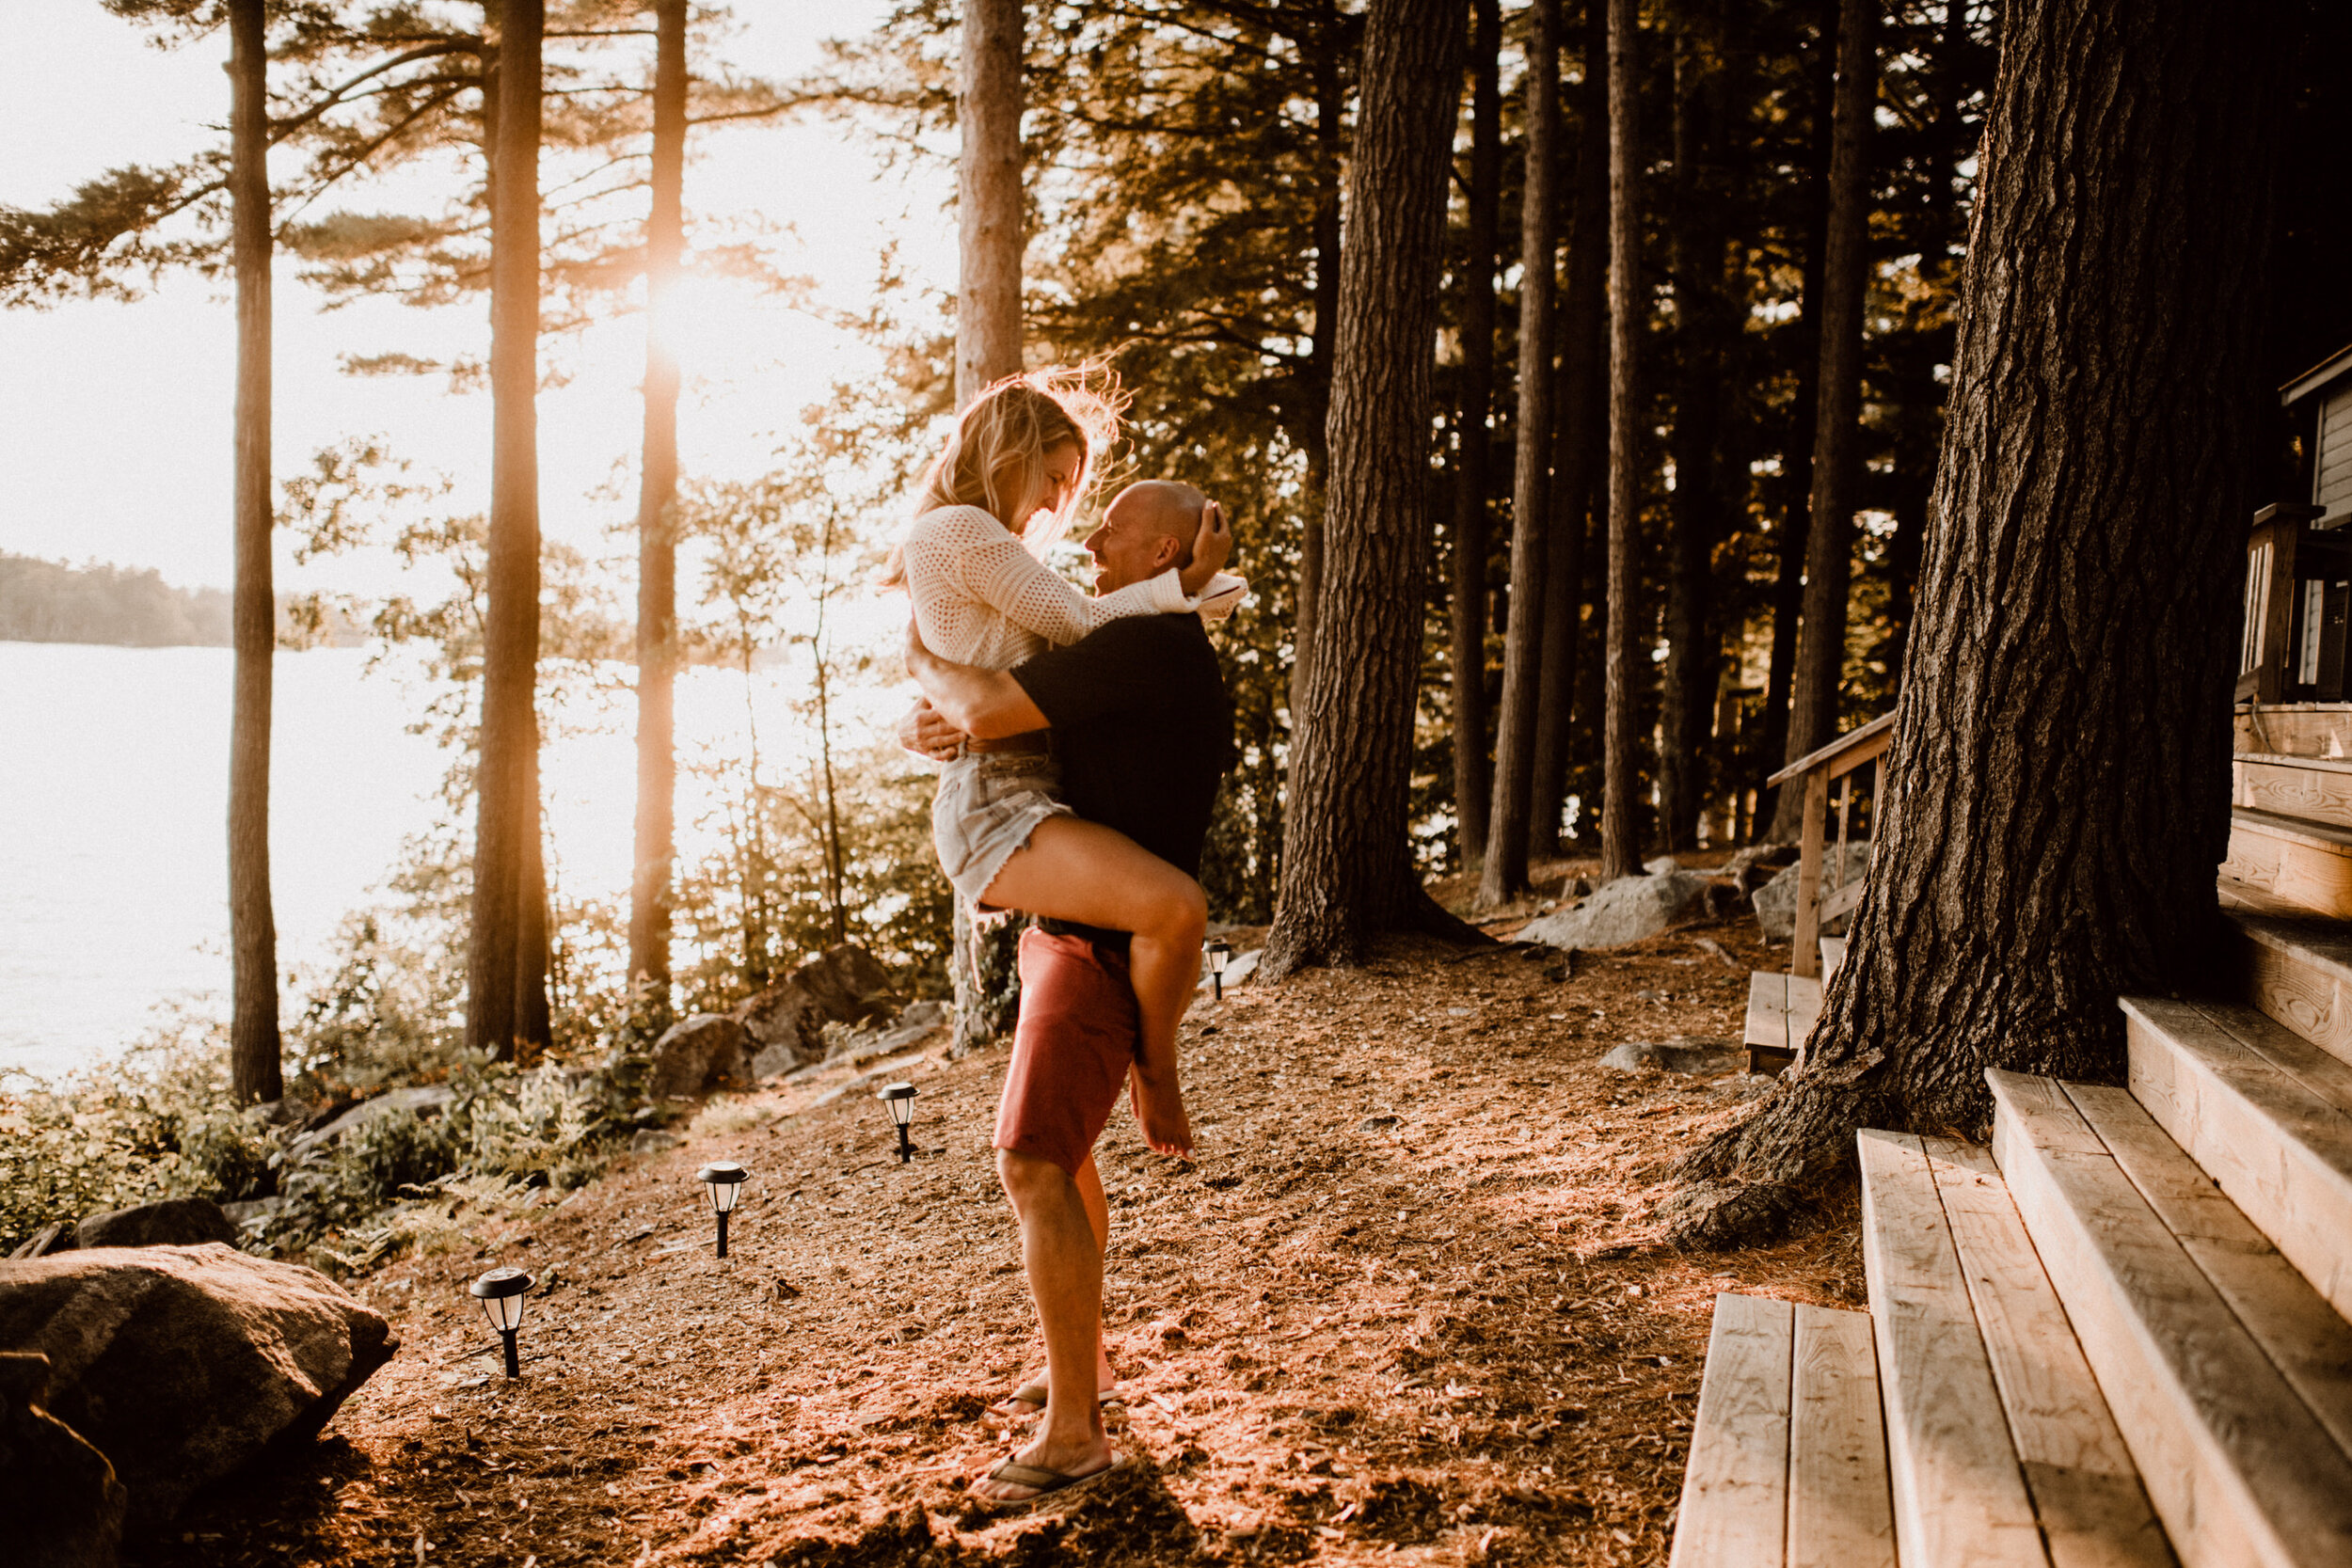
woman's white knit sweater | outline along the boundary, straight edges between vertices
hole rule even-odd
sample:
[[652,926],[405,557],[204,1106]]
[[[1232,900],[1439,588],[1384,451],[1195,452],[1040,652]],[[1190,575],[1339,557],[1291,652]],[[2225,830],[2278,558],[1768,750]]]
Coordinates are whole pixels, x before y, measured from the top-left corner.
[[1085,596],[1038,559],[991,514],[977,506],[954,505],[930,510],[915,520],[902,546],[905,576],[922,641],[936,655],[950,661],[996,671],[1009,668],[1053,645],[1069,645],[1113,620],[1131,615],[1199,611],[1213,621],[1230,613],[1247,590],[1242,579],[1219,572],[1199,599],[1184,594],[1175,569],[1100,596]]

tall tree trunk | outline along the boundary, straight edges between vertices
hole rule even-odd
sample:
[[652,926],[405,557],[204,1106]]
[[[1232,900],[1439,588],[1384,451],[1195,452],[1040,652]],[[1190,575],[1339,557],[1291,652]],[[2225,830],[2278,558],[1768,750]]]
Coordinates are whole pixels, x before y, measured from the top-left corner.
[[1759,792],[1757,821],[1770,822],[1776,810],[1776,792],[1764,788],[1763,779],[1777,769],[1786,754],[1804,589],[1820,356],[1820,327],[1831,164],[1834,143],[1836,16],[1841,0],[1818,0],[1820,22],[1813,65],[1810,182],[1814,197],[1808,209],[1792,355],[1798,373],[1782,458],[1780,521],[1776,541],[1777,572],[1772,591],[1772,632],[1754,782]]
[[544,0],[499,0],[484,8],[496,33],[496,63],[485,89],[494,97],[489,152],[492,222],[490,377],[494,424],[471,926],[468,950],[467,1037],[469,1047],[500,1059],[512,1059],[531,1009],[520,1006],[525,868],[533,855],[536,726],[534,711],[539,583],[535,395],[539,290],[539,196],[537,183]]
[[[961,409],[991,384],[1023,370],[1022,274],[1025,245],[1021,121],[1024,101],[1025,13],[1023,0],[965,0],[961,26],[961,155],[959,168],[960,290],[957,321],[957,405]],[[1017,922],[977,929],[959,897],[954,914],[952,972],[957,1002],[956,1037],[959,1050],[983,1044],[1012,1026],[1018,1007]]]
[[1611,137],[1611,262],[1609,285],[1611,316],[1608,597],[1609,620],[1605,657],[1604,765],[1600,877],[1603,881],[1638,873],[1641,863],[1635,758],[1639,616],[1634,613],[1636,533],[1639,527],[1641,442],[1637,375],[1639,342],[1646,322],[1647,299],[1641,277],[1638,18],[1635,0],[1607,0]]
[[[1864,297],[1867,280],[1867,228],[1870,192],[1868,137],[1877,101],[1876,38],[1880,0],[1844,0],[1838,29],[1838,55],[1822,285],[1817,434],[1814,444],[1805,582],[1785,759],[1791,762],[1835,738],[1845,647],[1855,495],[1859,475],[1859,428]],[[1772,836],[1784,840],[1795,837],[1802,827],[1803,793],[1790,789],[1780,792]]]
[[1451,653],[1454,776],[1459,852],[1465,865],[1481,856],[1486,837],[1489,786],[1486,660],[1492,394],[1496,324],[1495,274],[1501,181],[1499,57],[1502,33],[1500,0],[1474,0],[1471,169],[1468,196],[1468,252],[1462,323],[1463,360],[1458,466],[1453,515]]
[[1605,3],[1587,0],[1583,79],[1578,97],[1580,131],[1567,282],[1560,316],[1560,360],[1539,689],[1527,838],[1531,862],[1558,852],[1578,693],[1588,521],[1596,481],[1605,463],[1608,342],[1607,293],[1609,199],[1608,79]]
[[1022,369],[1023,155],[1019,132],[1024,102],[1022,71],[1025,32],[1024,0],[965,0],[961,27],[961,150],[958,189],[961,274],[957,323],[957,403],[960,409],[989,385]]
[[1328,495],[1327,424],[1342,277],[1343,121],[1346,99],[1337,0],[1317,0],[1313,31],[1314,62],[1316,185],[1313,236],[1315,249],[1314,333],[1309,355],[1310,399],[1315,428],[1306,442],[1308,473],[1293,625],[1293,655],[1287,698],[1293,735],[1301,724],[1320,610]]
[[1792,1192],[1847,1165],[1857,1126],[1982,1131],[1991,1117],[1986,1067],[2114,1082],[2125,1067],[2119,992],[2175,992],[2208,971],[2218,946],[2215,873],[2227,843],[2231,704],[2246,521],[2255,498],[2272,173],[2282,150],[2285,8],[2264,3],[2253,15],[2175,0],[2116,8],[2094,0],[2027,0],[2008,9],[1961,305],[1959,340],[1909,677],[1899,698],[1886,816],[1848,955],[1796,1068],[1746,1122],[1692,1153],[1686,1171],[1708,1180],[1671,1199],[1663,1216],[1684,1241],[1704,1245],[1766,1231],[1792,1208]]
[[640,499],[638,503],[639,577],[636,635],[637,682],[637,792],[628,967],[633,984],[644,986],[655,1028],[667,1024],[671,1005],[671,882],[675,851],[675,687],[678,657],[675,602],[678,367],[669,311],[683,247],[682,184],[687,126],[687,0],[656,0],[657,59],[654,79],[650,210],[646,231],[646,350]]
[[1722,442],[1730,341],[1739,330],[1738,314],[1726,297],[1724,202],[1706,172],[1718,153],[1723,129],[1723,54],[1714,24],[1687,8],[1675,40],[1674,186],[1676,323],[1680,377],[1671,447],[1675,471],[1665,612],[1667,655],[1661,675],[1660,782],[1661,840],[1668,852],[1693,847],[1706,789],[1708,741],[1720,673],[1721,641],[1714,616],[1712,553],[1725,528]]
[[1331,467],[1325,605],[1331,625],[1346,627],[1348,657],[1317,660],[1307,687],[1304,719],[1295,742],[1279,907],[1263,961],[1270,979],[1312,963],[1359,963],[1376,932],[1404,927],[1462,931],[1427,895],[1415,874],[1406,829],[1429,519],[1428,466],[1434,337],[1448,175],[1465,41],[1462,0],[1374,0],[1367,17],[1360,109],[1350,172],[1329,430]]
[[267,174],[266,36],[263,0],[231,0],[229,10],[232,94],[230,179],[237,331],[233,499],[234,572],[232,611],[234,662],[228,832],[232,993],[230,1045],[232,1091],[239,1103],[277,1101],[283,1092],[268,835],[275,610],[271,503],[272,205]]
[[1508,615],[1488,835],[1477,895],[1482,907],[1501,904],[1527,890],[1530,806],[1545,605],[1545,557],[1549,515],[1552,423],[1559,105],[1559,0],[1533,0],[1525,83],[1525,165],[1521,220],[1517,436],[1510,566],[1512,599]]
[[516,1059],[529,1061],[552,1043],[549,983],[552,970],[552,913],[544,851],[544,812],[540,784],[539,751],[541,737],[534,712],[530,745],[525,755],[527,770],[523,802],[522,863],[519,875],[516,912]]

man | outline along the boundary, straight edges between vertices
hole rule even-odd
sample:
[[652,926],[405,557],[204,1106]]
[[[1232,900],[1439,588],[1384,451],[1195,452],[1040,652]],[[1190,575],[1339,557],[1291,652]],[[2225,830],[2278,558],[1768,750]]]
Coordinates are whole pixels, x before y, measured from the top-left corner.
[[[1020,1221],[1025,1259],[1046,1345],[1047,1378],[1036,1439],[973,1484],[979,1497],[1009,1504],[1062,1490],[1104,1473],[1116,1463],[1102,1419],[1098,1392],[1111,1375],[1101,1345],[1102,1266],[1108,1214],[1091,1149],[1131,1075],[1138,1117],[1160,1151],[1189,1158],[1192,1147],[1171,1047],[1163,1062],[1138,1053],[1137,1015],[1120,933],[1048,921],[1022,936],[1020,1020],[993,1139],[1000,1179]],[[1232,758],[1232,711],[1212,645],[1197,614],[1125,617],[1007,672],[986,671],[936,658],[910,633],[909,667],[929,703],[901,726],[909,748],[938,757],[960,745],[1050,729],[1062,769],[1062,796],[1080,817],[1116,829],[1188,875],[1197,877],[1216,789]],[[1096,564],[1095,593],[1106,593],[1185,564],[1207,501],[1192,486],[1150,480],[1121,491],[1084,544]]]

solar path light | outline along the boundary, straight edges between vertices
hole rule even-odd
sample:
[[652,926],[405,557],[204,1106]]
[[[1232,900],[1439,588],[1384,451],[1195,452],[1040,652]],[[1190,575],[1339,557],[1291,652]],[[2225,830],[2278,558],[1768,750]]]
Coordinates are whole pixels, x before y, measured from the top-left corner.
[[889,1113],[898,1133],[899,1161],[903,1164],[911,1161],[914,1152],[910,1140],[910,1128],[914,1111],[914,1102],[917,1090],[910,1082],[898,1082],[886,1085],[878,1091],[877,1098],[882,1101]]
[[740,1164],[733,1162],[719,1162],[704,1165],[698,1173],[698,1179],[707,1186],[717,1223],[716,1256],[724,1259],[728,1254],[728,1231],[730,1215],[737,1203],[740,1186],[748,1179],[748,1173]]
[[535,1282],[529,1273],[511,1267],[499,1267],[482,1274],[469,1284],[469,1292],[479,1301],[488,1323],[501,1334],[503,1347],[505,1373],[510,1379],[520,1376],[516,1338],[523,1313],[525,1297]]
[[1230,944],[1220,939],[1207,942],[1204,949],[1212,981],[1214,1000],[1221,1004],[1222,975],[1231,960],[1232,951]]

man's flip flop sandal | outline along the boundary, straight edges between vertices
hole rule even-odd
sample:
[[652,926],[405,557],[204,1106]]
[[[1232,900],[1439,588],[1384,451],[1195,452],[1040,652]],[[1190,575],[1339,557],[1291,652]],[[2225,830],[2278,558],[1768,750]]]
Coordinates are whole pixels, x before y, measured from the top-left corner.
[[[1046,1383],[1040,1381],[1024,1385],[1006,1397],[1004,1402],[1015,1402],[1031,1404],[1042,1411],[1048,1401],[1050,1389]],[[1121,1393],[1115,1386],[1098,1395],[1098,1405],[1106,1412],[1124,1410],[1126,1402]]]
[[983,1479],[1035,1489],[1030,1497],[1006,1499],[974,1497],[981,1506],[1000,1510],[1019,1509],[1086,1486],[1120,1469],[1125,1462],[1123,1456],[1116,1456],[1104,1468],[1075,1477],[1042,1467],[1025,1465],[1009,1456],[997,1464]]

